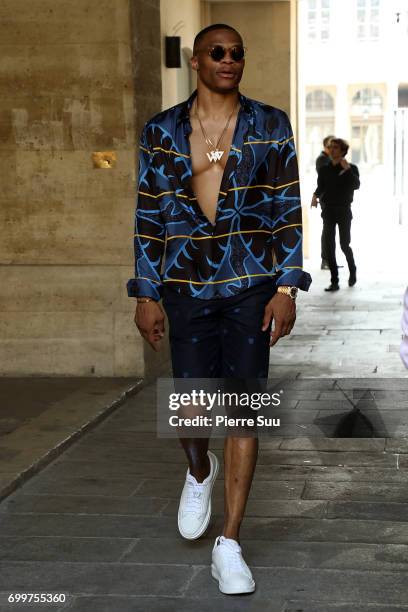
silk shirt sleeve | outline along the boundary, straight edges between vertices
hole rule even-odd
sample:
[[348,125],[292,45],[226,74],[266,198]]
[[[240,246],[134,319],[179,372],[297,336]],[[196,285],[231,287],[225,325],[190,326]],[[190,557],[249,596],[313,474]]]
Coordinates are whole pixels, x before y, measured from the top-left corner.
[[282,113],[282,123],[279,140],[272,151],[270,171],[274,182],[274,195],[272,203],[272,218],[273,250],[278,274],[277,279],[277,285],[285,285],[298,287],[299,289],[307,291],[312,281],[310,274],[303,270],[302,235],[302,213],[300,195],[298,165],[292,130],[287,114]]
[[154,154],[148,142],[146,125],[141,135],[139,158],[139,171],[137,204],[135,216],[134,251],[135,263],[135,277],[130,279],[127,284],[128,297],[148,296],[156,300],[161,299],[163,286],[161,276],[161,267],[165,244],[165,228],[160,207],[160,192],[156,180],[154,162]]

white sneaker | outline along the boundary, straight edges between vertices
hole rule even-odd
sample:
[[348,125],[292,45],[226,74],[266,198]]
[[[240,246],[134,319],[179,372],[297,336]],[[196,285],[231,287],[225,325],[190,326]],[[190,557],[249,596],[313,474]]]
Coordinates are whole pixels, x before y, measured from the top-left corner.
[[216,539],[212,554],[212,560],[211,571],[212,575],[219,583],[219,590],[225,594],[236,594],[251,593],[255,591],[255,583],[250,570],[242,556],[242,551],[240,546],[237,541],[220,536]]
[[197,539],[204,533],[208,526],[211,516],[211,497],[212,489],[218,473],[219,465],[217,457],[212,452],[208,451],[208,455],[210,462],[210,473],[206,479],[201,483],[197,482],[194,476],[190,475],[190,471],[188,468],[186,479],[181,496],[178,513],[178,527],[181,535],[187,539]]

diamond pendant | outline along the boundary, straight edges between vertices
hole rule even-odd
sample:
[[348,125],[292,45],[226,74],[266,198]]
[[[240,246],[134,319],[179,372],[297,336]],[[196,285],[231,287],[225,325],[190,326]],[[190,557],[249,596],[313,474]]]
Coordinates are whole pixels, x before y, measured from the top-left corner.
[[209,151],[211,152],[206,154],[210,162],[214,162],[215,163],[221,159],[224,153],[224,151],[216,149],[216,150]]

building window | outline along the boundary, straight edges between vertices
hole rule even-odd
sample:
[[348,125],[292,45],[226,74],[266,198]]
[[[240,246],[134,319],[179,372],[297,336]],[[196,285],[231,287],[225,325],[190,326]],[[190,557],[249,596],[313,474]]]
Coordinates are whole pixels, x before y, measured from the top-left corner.
[[356,92],[352,99],[351,112],[351,140],[352,162],[369,167],[383,163],[383,99],[381,94],[374,88],[367,87],[361,89]]
[[357,0],[357,37],[359,41],[375,41],[379,39],[380,11],[380,0]]
[[382,120],[372,120],[362,121],[354,120],[352,124],[351,151],[352,149],[352,162],[361,166],[371,167],[382,163],[383,135],[383,129]]
[[328,41],[330,34],[330,8],[331,0],[308,0],[307,5],[308,38],[310,41],[323,42]]
[[306,97],[306,110],[308,113],[312,112],[316,112],[320,113],[328,111],[333,111],[334,107],[334,100],[332,96],[327,92],[323,90],[319,89],[308,93]]
[[316,159],[322,149],[322,142],[325,137],[334,133],[335,119],[335,107],[333,95],[322,89],[315,89],[306,94],[306,133],[305,156],[306,167],[314,168]]
[[375,89],[367,87],[357,91],[352,100],[352,113],[361,114],[377,114],[382,113],[383,109],[383,102],[381,94]]

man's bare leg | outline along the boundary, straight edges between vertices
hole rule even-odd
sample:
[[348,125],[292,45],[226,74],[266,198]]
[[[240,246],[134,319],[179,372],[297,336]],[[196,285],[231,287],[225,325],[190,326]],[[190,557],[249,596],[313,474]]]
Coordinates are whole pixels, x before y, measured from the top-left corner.
[[[209,438],[179,438],[188,458],[189,468],[185,481],[180,499],[178,514],[178,525],[181,535],[187,539],[193,540],[202,536],[207,529],[211,518],[211,494],[218,473],[219,465],[217,457],[211,453],[207,454]],[[208,469],[206,466],[208,461]]]
[[209,444],[209,438],[179,438],[182,446],[186,454],[191,475],[194,476],[198,483],[203,482],[210,472],[210,461],[207,453]]
[[224,468],[225,490],[225,499],[224,503],[225,511],[223,535],[227,538],[233,539],[239,542],[239,532],[251,486],[258,455],[258,437],[226,437],[224,447]]

